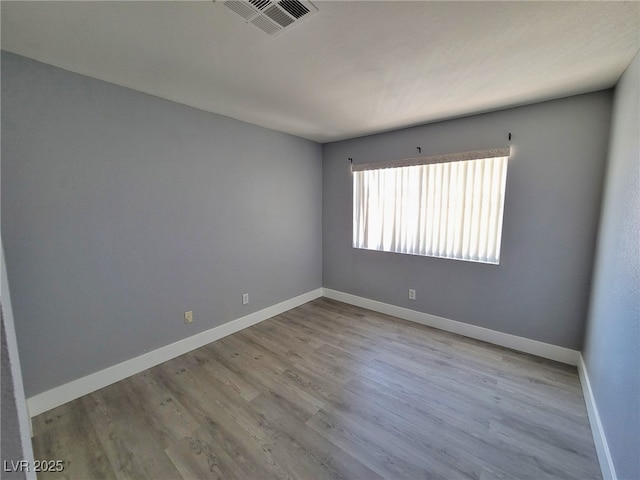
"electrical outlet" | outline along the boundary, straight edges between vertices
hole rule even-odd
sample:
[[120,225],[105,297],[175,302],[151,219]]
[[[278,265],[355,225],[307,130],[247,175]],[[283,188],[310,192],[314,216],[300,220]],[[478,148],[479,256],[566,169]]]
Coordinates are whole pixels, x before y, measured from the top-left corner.
[[184,320],[185,324],[188,324],[193,322],[193,313],[192,311],[188,311],[184,313]]
[[408,293],[410,301],[411,300],[415,300],[416,298],[416,290],[414,289],[409,289]]
[[244,293],[242,296],[242,304],[245,305],[249,303],[249,295],[248,293]]

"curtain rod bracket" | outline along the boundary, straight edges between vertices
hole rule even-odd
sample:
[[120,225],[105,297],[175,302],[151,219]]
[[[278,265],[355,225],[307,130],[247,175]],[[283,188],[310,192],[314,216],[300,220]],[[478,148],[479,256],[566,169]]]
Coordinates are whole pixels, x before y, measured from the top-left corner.
[[418,153],[422,153],[421,147],[417,147]]
[[350,156],[348,159],[351,164],[353,164],[353,160]]
[[512,135],[510,131],[508,134],[508,140],[511,141],[512,137]]

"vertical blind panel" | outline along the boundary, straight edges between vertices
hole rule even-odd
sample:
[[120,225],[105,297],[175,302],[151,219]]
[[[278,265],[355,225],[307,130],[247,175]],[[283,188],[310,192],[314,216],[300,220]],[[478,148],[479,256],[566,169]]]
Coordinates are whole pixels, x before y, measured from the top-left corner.
[[506,156],[453,162],[359,171],[353,171],[353,247],[499,264],[506,176],[508,160]]

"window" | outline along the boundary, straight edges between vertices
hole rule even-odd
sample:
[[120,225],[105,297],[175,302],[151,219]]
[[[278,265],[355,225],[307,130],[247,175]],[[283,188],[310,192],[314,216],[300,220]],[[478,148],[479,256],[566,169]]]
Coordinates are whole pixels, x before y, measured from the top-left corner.
[[408,159],[375,164],[353,165],[353,247],[358,248],[498,264],[500,255],[504,199],[509,148],[505,148],[431,157]]

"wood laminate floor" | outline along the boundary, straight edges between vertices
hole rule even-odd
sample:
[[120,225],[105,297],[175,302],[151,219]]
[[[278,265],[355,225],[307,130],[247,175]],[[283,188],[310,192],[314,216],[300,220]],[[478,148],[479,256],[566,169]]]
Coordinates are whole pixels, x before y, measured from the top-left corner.
[[326,299],[321,298],[45,413],[33,419],[35,458],[65,460],[65,470],[58,474],[40,474],[40,478],[103,479],[383,479],[541,479],[545,478],[596,479],[601,477],[578,376],[575,368]]

